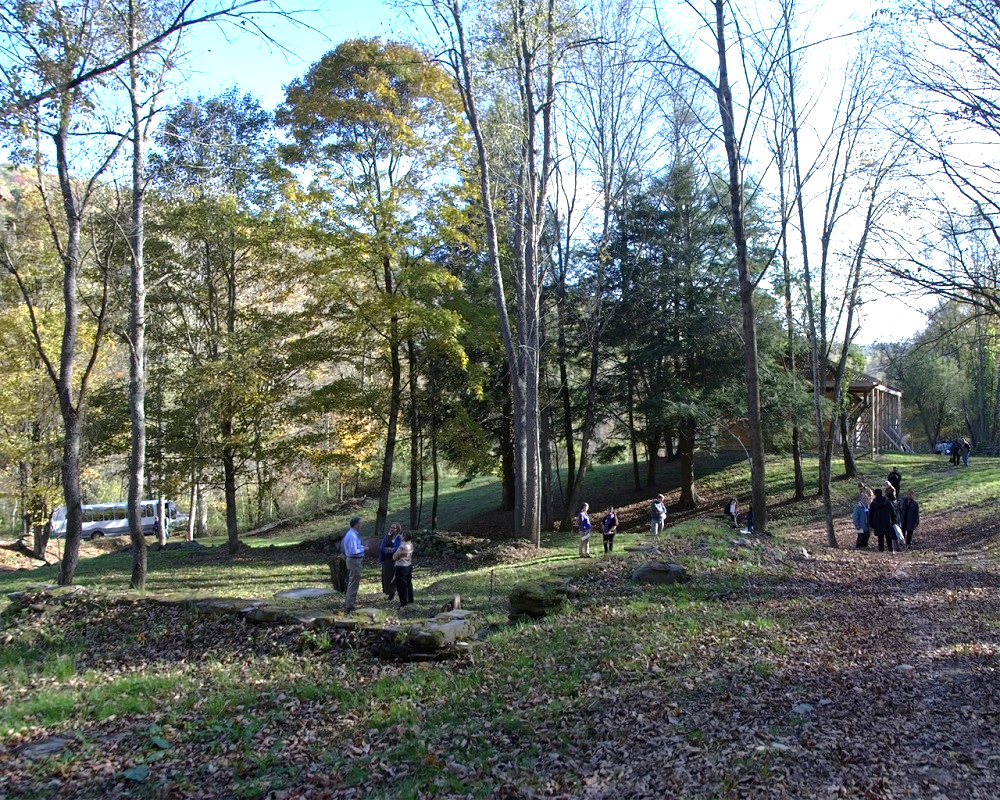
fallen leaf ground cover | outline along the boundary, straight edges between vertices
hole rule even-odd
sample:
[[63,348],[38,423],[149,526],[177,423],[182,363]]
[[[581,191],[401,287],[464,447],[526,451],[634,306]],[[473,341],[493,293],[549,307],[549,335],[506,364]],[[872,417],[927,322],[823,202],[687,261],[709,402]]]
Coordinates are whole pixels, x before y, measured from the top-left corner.
[[[968,476],[943,472],[940,462],[913,462],[903,474],[921,488],[926,510],[913,547],[896,554],[854,550],[847,508],[838,524],[839,549],[824,547],[825,531],[800,508],[785,512],[795,523],[775,537],[741,537],[713,513],[681,521],[655,543],[695,575],[687,585],[643,589],[627,579],[644,554],[620,552],[610,559],[572,559],[573,538],[552,539],[542,553],[510,547],[508,572],[536,576],[559,572],[576,590],[566,613],[535,623],[493,626],[473,652],[451,662],[409,663],[380,659],[361,634],[253,626],[230,620],[197,618],[181,609],[105,594],[3,621],[0,639],[0,798],[350,798],[375,797],[994,798],[1000,795],[997,742],[1000,576],[996,564],[997,509],[985,477],[975,496],[950,495]],[[487,578],[472,566],[442,563],[426,573],[424,608],[460,586],[482,599]],[[58,737],[66,742],[54,755],[30,757],[25,748]],[[619,536],[618,549],[646,539],[638,532]],[[271,553],[264,570],[279,570],[278,555]]]

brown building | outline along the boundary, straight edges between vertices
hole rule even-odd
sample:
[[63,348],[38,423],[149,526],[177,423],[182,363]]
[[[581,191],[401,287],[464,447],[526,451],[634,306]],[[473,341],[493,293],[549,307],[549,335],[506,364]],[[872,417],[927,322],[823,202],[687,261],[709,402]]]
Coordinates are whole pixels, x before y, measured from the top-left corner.
[[[904,439],[902,425],[902,394],[900,390],[882,383],[875,378],[864,373],[857,373],[851,377],[846,389],[848,411],[847,420],[847,431],[854,437],[850,447],[856,457],[873,456],[879,453],[891,451],[904,452],[910,449]],[[840,444],[840,431],[835,429],[836,442]]]

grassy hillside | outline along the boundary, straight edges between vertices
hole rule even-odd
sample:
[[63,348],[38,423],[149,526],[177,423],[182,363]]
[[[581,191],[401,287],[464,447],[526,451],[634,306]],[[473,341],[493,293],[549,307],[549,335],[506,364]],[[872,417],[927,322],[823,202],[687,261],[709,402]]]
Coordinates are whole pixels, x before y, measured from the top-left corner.
[[[923,505],[917,548],[895,555],[853,550],[849,518],[856,482],[836,482],[840,550],[826,548],[817,497],[790,504],[790,463],[770,463],[775,536],[740,538],[721,520],[722,498],[748,492],[746,464],[720,461],[698,478],[707,505],[704,514],[671,514],[669,531],[651,543],[642,517],[650,491],[633,492],[627,466],[598,467],[588,485],[592,507],[615,503],[635,516],[610,557],[577,558],[573,533],[546,534],[541,551],[508,542],[480,560],[428,559],[415,565],[416,602],[403,614],[380,598],[373,564],[367,564],[361,599],[377,607],[379,621],[404,623],[433,613],[457,591],[483,621],[482,644],[453,662],[407,663],[379,656],[356,634],[258,626],[125,599],[129,556],[109,553],[81,562],[78,583],[101,591],[78,603],[4,617],[0,631],[0,765],[9,798],[78,797],[687,797],[694,798],[987,796],[996,764],[979,751],[999,710],[994,661],[1000,650],[1000,587],[995,556],[1000,460],[979,458],[967,469],[950,467],[944,457],[907,455],[865,465],[867,479],[880,482],[894,464]],[[251,546],[232,561],[219,548],[200,555],[150,552],[150,592],[268,597],[277,589],[326,583],[324,559],[301,541],[343,526],[347,519],[332,519],[246,541]],[[506,594],[516,581],[544,577],[564,579],[575,590],[564,613],[535,623],[506,625]],[[649,556],[623,548],[652,543],[694,576],[681,586],[643,587],[628,577]],[[490,487],[478,486],[450,493],[448,518],[476,523],[475,508],[490,510]],[[0,574],[4,592],[55,575],[46,569]],[[26,758],[17,748],[55,737],[67,741],[55,755]],[[907,746],[880,748],[881,737]]]

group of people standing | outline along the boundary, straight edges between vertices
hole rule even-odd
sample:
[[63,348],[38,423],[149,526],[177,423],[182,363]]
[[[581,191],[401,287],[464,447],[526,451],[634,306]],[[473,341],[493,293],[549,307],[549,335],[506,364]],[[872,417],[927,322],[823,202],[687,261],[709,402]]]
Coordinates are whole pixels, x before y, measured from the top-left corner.
[[970,443],[964,438],[958,437],[951,442],[948,450],[950,457],[950,462],[953,466],[957,466],[961,463],[968,468],[969,464],[969,456],[971,449]]
[[[391,602],[398,593],[401,608],[413,602],[412,565],[413,551],[412,536],[411,532],[402,532],[400,523],[392,523],[380,544],[378,559],[381,565],[382,591]],[[360,537],[362,522],[361,517],[353,517],[341,543],[341,549],[347,564],[347,582],[344,611],[351,612],[355,610],[366,548]]]
[[858,483],[858,497],[853,514],[853,523],[858,532],[856,548],[867,548],[870,535],[873,531],[877,538],[878,550],[893,552],[903,544],[911,545],[914,532],[919,524],[919,504],[911,490],[900,500],[902,475],[895,466],[886,477],[884,487],[872,489],[863,483]]
[[[583,503],[577,515],[577,523],[579,534],[579,558],[591,557],[589,548],[592,525],[589,515],[589,503]],[[601,522],[601,528],[603,536],[604,555],[609,555],[613,550],[615,536],[618,526],[618,519],[614,508],[609,506]]]
[[[579,558],[590,557],[590,538],[593,525],[590,519],[588,503],[583,503],[576,518],[579,535]],[[618,526],[618,519],[614,507],[609,507],[602,518],[601,527],[603,538],[604,553],[609,556],[613,551],[615,536]],[[667,510],[663,495],[659,494],[651,503],[650,512],[650,526],[652,535],[656,536],[662,532],[667,516]]]

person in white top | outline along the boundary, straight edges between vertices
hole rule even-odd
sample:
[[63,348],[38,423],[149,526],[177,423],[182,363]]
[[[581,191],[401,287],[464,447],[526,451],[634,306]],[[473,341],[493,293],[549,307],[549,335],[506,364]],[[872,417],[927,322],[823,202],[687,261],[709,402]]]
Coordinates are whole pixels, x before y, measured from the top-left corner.
[[401,608],[413,602],[412,565],[413,546],[411,532],[403,532],[401,543],[392,555],[395,566],[395,585],[399,598]]
[[359,534],[362,522],[360,517],[353,517],[350,522],[350,526],[342,539],[342,551],[347,563],[348,573],[347,589],[345,600],[345,611],[351,612],[355,609],[362,571],[362,564],[365,553],[365,547],[360,538]]
[[667,516],[667,509],[664,502],[664,496],[660,493],[651,505],[651,534],[655,536],[661,533]]

